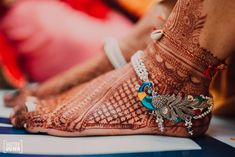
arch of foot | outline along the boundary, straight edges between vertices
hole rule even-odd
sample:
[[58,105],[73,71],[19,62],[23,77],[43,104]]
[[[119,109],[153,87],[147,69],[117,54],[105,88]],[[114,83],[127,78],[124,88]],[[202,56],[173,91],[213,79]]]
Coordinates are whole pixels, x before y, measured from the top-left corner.
[[[149,119],[149,116],[146,109],[140,105],[137,97],[137,93],[135,85],[137,85],[138,81],[139,81],[129,63],[124,69],[122,74],[122,78],[116,82],[113,83],[109,90],[99,103],[97,103],[95,107],[86,115],[80,129],[82,130],[91,129],[130,129],[134,130],[146,127]],[[118,73],[114,74],[115,75]]]

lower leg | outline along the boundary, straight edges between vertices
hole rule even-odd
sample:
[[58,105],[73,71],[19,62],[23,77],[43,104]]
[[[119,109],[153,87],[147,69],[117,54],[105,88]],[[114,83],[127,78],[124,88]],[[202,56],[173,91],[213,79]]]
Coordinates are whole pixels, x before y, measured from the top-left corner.
[[234,29],[235,22],[234,18],[235,12],[235,1],[233,0],[226,0],[222,1],[218,0],[205,0],[204,5],[204,11],[207,15],[207,19],[202,33],[200,39],[200,45],[205,48],[209,50],[216,56],[221,59],[225,59],[233,53],[235,49],[234,40],[235,42],[235,27]]
[[[70,88],[88,81],[100,75],[113,69],[112,65],[109,61],[106,55],[103,52],[98,55],[92,59],[83,64],[76,66],[70,70],[46,81],[35,88],[31,89],[26,89],[21,92],[18,92],[16,96],[12,97],[12,94],[6,95],[5,100],[6,104],[14,104],[19,102],[26,95],[33,95],[42,98],[58,94],[69,89]],[[149,35],[154,27],[161,28],[165,21],[155,18],[160,15],[163,19],[167,19],[173,7],[177,0],[171,0],[167,1],[161,3],[155,4],[145,16],[140,21],[133,29],[128,35],[121,40],[119,42],[120,47],[126,60],[129,61],[132,54],[136,52],[136,50],[141,49],[145,49],[150,39]]]
[[[137,50],[146,48],[147,44],[150,40],[149,34],[155,26],[156,27],[161,28],[165,22],[155,17],[160,16],[166,20],[171,12],[171,11],[175,4],[176,0],[172,0],[156,4],[150,10],[140,21],[126,37],[119,41],[120,47],[125,58],[128,63],[131,57]],[[59,77],[52,79],[44,84],[41,85],[38,90],[35,94],[38,96],[42,95],[43,96],[46,92],[51,90],[57,88],[58,91],[52,91],[51,95],[52,94],[59,93],[69,88],[87,81],[113,69],[113,68],[107,57],[103,52],[100,55],[89,61],[83,65],[75,67],[75,68]],[[59,85],[57,80],[54,84],[55,79],[57,79],[60,77],[67,77],[63,81],[59,81],[63,84]],[[61,88],[62,85],[65,88]],[[47,95],[51,93],[47,93]],[[53,87],[55,88],[50,88]]]

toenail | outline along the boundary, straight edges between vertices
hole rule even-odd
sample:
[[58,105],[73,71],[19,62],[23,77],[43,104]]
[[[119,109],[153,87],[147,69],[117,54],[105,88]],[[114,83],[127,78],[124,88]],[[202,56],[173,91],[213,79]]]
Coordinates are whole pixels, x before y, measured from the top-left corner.
[[25,128],[27,128],[27,123],[24,123],[23,126]]

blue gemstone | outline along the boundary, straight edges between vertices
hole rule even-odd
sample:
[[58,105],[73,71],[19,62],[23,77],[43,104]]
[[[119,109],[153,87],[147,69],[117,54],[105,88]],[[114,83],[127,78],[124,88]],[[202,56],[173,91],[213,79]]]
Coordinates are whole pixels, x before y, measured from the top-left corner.
[[201,103],[202,102],[206,100],[204,99],[200,96],[196,96],[195,99]]
[[178,117],[173,121],[176,123],[178,123],[182,121],[183,120],[179,117]]
[[190,127],[191,128],[187,128],[188,132],[191,131],[192,131],[194,130]]

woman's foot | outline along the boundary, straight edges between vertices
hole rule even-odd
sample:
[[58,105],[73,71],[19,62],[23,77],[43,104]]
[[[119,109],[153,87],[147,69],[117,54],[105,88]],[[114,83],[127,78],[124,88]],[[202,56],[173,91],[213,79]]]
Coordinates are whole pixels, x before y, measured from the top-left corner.
[[[135,85],[143,83],[134,70],[132,64],[129,64],[118,70],[112,71],[78,87],[75,87],[68,91],[54,98],[43,100],[38,99],[27,101],[26,106],[22,105],[15,107],[15,112],[11,118],[12,124],[16,127],[21,128],[23,127],[30,132],[44,132],[52,135],[65,136],[113,135],[132,134],[158,134],[172,136],[179,136],[186,137],[191,136],[192,130],[194,136],[204,135],[209,125],[210,119],[210,113],[202,108],[194,108],[195,104],[183,111],[178,113],[185,106],[172,106],[171,110],[164,110],[163,113],[172,115],[170,117],[178,116],[183,118],[171,120],[164,118],[163,124],[164,130],[159,123],[159,118],[149,112],[146,108],[142,106],[138,97],[138,92]],[[214,58],[212,54],[199,46],[199,38],[201,30],[205,21],[205,17],[202,13],[202,2],[199,0],[180,0],[177,4],[163,30],[164,32],[162,38],[158,41],[151,42],[148,47],[144,52],[143,61],[149,74],[149,81],[153,81],[155,85],[155,90],[159,95],[175,94],[190,101],[190,100],[197,101],[196,103],[204,101],[203,97],[198,95],[208,95],[208,89],[210,81],[202,72],[209,66],[216,66],[221,62],[216,58]],[[190,121],[184,120],[183,114],[191,115]],[[189,94],[194,97],[199,96],[199,98],[193,100],[191,96],[187,97]],[[186,128],[192,123],[192,128]],[[144,90],[146,95],[150,91]],[[199,119],[194,119],[194,117],[199,117]]]
[[[56,95],[73,87],[77,85],[81,84],[94,78],[104,73],[113,69],[113,67],[104,53],[102,53],[97,56],[83,64],[77,66],[68,71],[57,76],[33,88],[28,87],[15,93],[11,94],[7,94],[4,99],[7,106],[14,106],[25,99],[25,96],[36,96],[40,98],[45,98],[50,97]],[[128,62],[134,52],[139,49],[145,49],[150,39],[149,35],[153,28],[161,28],[164,23],[164,19],[168,17],[176,1],[167,1],[155,5],[149,12],[134,28],[124,39],[119,41],[119,44],[125,58]],[[162,18],[156,18],[160,16]]]

